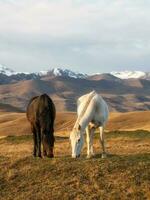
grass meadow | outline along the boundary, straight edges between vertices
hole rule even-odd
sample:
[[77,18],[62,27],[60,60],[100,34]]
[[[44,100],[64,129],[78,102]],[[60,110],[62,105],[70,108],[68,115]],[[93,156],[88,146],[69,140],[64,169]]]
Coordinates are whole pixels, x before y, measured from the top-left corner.
[[101,159],[101,149],[98,138],[98,134],[96,134],[94,142],[95,156],[89,159],[86,158],[86,143],[82,152],[82,156],[78,159],[72,159],[70,155],[71,150],[68,137],[56,136],[55,151],[55,158],[51,159],[45,158],[32,158],[32,135],[20,136],[9,136],[0,139],[0,200],[47,200],[63,199],[96,200],[106,199],[113,200],[122,200],[126,199],[139,200],[150,199],[150,132],[140,130],[138,131],[115,131],[106,133],[106,144],[108,155],[107,159]]

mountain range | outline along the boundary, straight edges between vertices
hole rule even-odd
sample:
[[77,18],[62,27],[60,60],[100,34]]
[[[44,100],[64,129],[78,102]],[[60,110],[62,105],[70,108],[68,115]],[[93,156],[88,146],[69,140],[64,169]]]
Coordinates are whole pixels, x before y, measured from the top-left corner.
[[58,111],[76,111],[76,101],[78,97],[92,90],[96,90],[100,94],[102,95],[109,105],[110,111],[117,111],[122,112],[140,110],[149,110],[150,106],[150,72],[131,71],[104,73],[98,73],[91,75],[81,73],[77,73],[72,71],[68,69],[56,68],[50,70],[37,72],[33,73],[21,72],[17,72],[2,65],[0,65],[0,109],[2,110],[8,108],[8,105],[14,109],[18,112],[18,108],[21,111],[26,109],[27,104],[30,98],[34,96],[46,93],[51,96],[55,103]]
[[[83,73],[74,72],[74,71],[68,69],[58,68],[53,68],[49,70],[45,71],[36,72],[32,73],[26,72],[17,72],[5,66],[0,64],[0,75],[6,76],[11,78],[15,80],[15,76],[17,81],[19,78],[19,77],[23,79],[23,78],[28,80],[29,79],[33,79],[49,75],[56,76],[71,77],[69,78],[89,79],[90,77],[97,76],[101,76],[104,74],[100,73],[96,73],[92,75],[88,75]],[[108,74],[116,77],[121,79],[125,79],[136,78],[145,79],[149,80],[150,78],[150,72],[136,71],[124,71],[120,72],[115,71],[108,73]],[[18,79],[17,78],[18,76]]]

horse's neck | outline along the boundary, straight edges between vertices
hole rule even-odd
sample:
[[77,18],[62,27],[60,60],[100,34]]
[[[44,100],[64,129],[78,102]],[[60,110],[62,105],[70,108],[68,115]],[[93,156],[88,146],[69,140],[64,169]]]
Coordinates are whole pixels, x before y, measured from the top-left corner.
[[84,106],[81,112],[77,118],[76,122],[75,123],[74,128],[77,128],[80,123],[80,121],[86,111],[87,108],[91,100],[95,95],[95,91],[93,91],[88,97],[87,101],[86,101]]
[[81,129],[82,129],[84,130],[88,124],[90,122],[93,115],[94,110],[93,108],[93,104],[90,105],[90,109],[89,106],[89,105],[92,99],[95,95],[95,92],[93,92],[89,97],[82,110],[80,114],[77,119],[76,124],[75,122],[75,127],[77,127],[80,123]]
[[88,108],[86,112],[83,117],[82,117],[80,121],[80,125],[82,130],[86,130],[85,129],[88,125],[90,121],[91,123],[91,119],[92,120],[95,113],[94,104],[94,102],[92,102]]

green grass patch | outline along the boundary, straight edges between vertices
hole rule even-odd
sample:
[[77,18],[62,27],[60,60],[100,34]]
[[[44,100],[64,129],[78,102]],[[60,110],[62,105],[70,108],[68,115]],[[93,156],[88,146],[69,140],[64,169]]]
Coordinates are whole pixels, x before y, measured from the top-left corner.
[[[17,144],[27,142],[32,141],[33,137],[31,133],[30,135],[26,135],[16,136],[14,135],[5,137],[0,139],[1,143],[5,142],[4,141],[9,143],[12,144]],[[62,141],[63,143],[64,140],[68,140],[68,137],[65,137],[57,136],[55,137],[56,141],[60,141],[58,142]]]
[[[145,130],[128,131],[122,131],[114,130],[116,131],[105,132],[106,139],[115,139],[119,138],[122,139],[120,138],[129,139],[145,139],[150,138],[150,132]],[[97,130],[95,137],[97,140],[99,137],[99,133]]]
[[[123,138],[139,139],[143,139],[150,138],[150,132],[148,131],[143,130],[129,131],[116,131],[118,130],[114,131],[108,132],[105,133],[106,139]],[[32,133],[31,135],[12,136],[8,136],[4,138],[0,139],[1,142],[5,141],[13,144],[17,144],[25,142],[27,142],[31,141],[33,136],[32,137]],[[62,141],[66,139],[68,139],[68,137],[58,137],[57,135],[56,140],[57,141]],[[99,134],[97,131],[95,137],[97,139],[99,138]]]
[[106,133],[106,138],[121,138],[119,137],[124,138],[134,138],[141,139],[150,138],[150,133],[149,131],[141,130],[137,130],[135,131],[113,131]]
[[17,144],[30,141],[32,140],[32,135],[22,135],[20,136],[8,136],[4,138],[1,139],[1,142],[4,142],[5,141],[9,143],[16,144]]

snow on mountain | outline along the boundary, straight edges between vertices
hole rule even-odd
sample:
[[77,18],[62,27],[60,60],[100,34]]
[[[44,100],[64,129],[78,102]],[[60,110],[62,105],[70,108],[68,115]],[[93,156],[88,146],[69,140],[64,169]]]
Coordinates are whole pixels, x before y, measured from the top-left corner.
[[145,74],[147,73],[140,71],[126,71],[118,72],[114,71],[114,72],[109,73],[112,74],[112,75],[117,77],[121,79],[138,78],[142,78],[147,75]]
[[15,71],[11,69],[6,67],[6,66],[0,64],[0,73],[4,74],[8,76],[10,76],[16,73]]
[[141,78],[144,79],[150,80],[150,72],[146,72],[144,76]]
[[[86,74],[78,73],[72,71],[67,69],[57,68],[53,68],[53,69],[45,71],[41,71],[36,73],[32,73],[33,74],[40,76],[52,75],[57,76],[61,76],[75,78],[79,78],[83,79],[87,77],[87,75]],[[11,69],[6,67],[7,66],[1,65],[0,66],[0,73],[3,74],[7,75],[8,76],[23,74],[27,75],[32,74],[28,72],[17,72]]]
[[45,71],[43,70],[41,71],[36,73],[37,75],[42,76],[46,76],[47,75],[49,71]]
[[32,73],[26,72],[17,72],[5,66],[0,64],[0,73],[2,74],[6,74],[4,75],[10,76],[19,74],[23,74],[28,75]]
[[[50,75],[55,76],[69,77],[77,79],[77,78],[82,79],[86,79],[90,77],[91,77],[91,75],[89,75],[72,71],[72,70],[60,68],[54,68],[49,70],[43,71],[45,70],[36,73],[22,72],[17,72],[5,66],[0,64],[0,74],[3,74],[10,77],[10,76],[14,75],[19,76],[30,76],[31,74],[31,77],[35,78],[36,76],[39,77]],[[120,72],[114,71],[112,72],[107,74],[107,77],[109,74],[121,79],[139,78],[144,79],[150,80],[150,72],[134,71],[122,71]],[[102,73],[94,73],[96,74],[92,74],[92,76],[99,76],[97,75],[101,76],[105,74]]]
[[71,70],[59,68],[55,68],[50,71],[49,72],[53,74],[55,76],[60,76],[69,77],[77,79],[78,78],[83,79],[87,78],[87,75],[85,74],[80,73],[71,71]]

